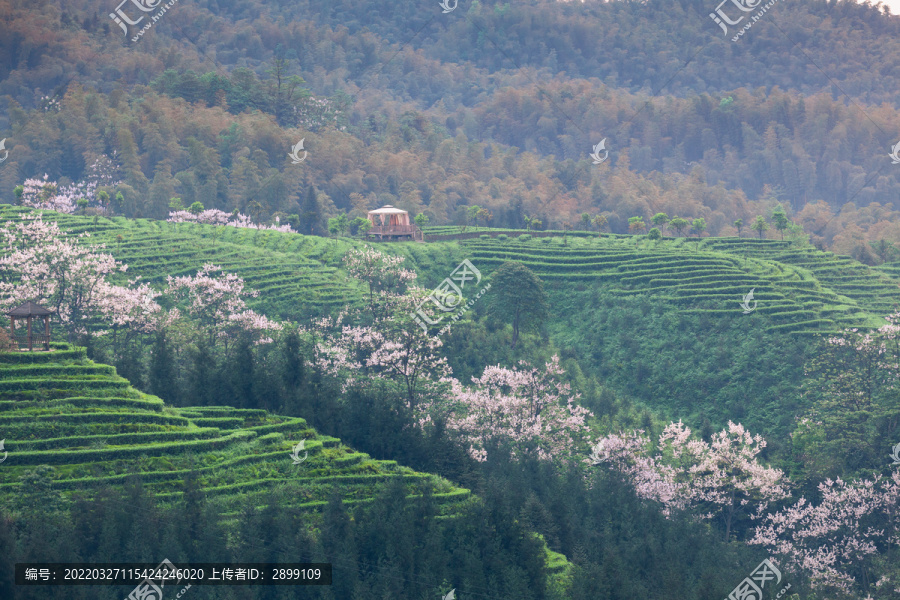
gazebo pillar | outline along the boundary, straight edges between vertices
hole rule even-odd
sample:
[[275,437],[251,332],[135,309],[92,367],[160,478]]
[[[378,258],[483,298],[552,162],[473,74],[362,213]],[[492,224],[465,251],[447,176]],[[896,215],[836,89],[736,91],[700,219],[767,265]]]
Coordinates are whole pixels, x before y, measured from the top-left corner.
[[33,350],[32,335],[32,316],[28,314],[27,319],[27,331],[28,349],[30,353]]

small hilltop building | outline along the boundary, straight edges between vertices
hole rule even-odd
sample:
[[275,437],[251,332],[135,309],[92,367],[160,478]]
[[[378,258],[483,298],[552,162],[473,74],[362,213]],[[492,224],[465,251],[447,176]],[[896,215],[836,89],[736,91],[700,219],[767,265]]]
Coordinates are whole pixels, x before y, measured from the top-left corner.
[[367,237],[372,235],[380,240],[401,240],[406,239],[410,240],[423,241],[422,231],[411,221],[408,212],[390,205],[386,205],[378,209],[369,211],[367,216],[372,226],[366,233]]

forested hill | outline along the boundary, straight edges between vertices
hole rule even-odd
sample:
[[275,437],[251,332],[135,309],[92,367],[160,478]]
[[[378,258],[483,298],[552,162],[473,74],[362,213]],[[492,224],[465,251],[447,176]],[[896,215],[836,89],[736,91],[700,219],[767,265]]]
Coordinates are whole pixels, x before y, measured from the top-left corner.
[[[758,215],[769,219],[779,204],[813,242],[872,264],[881,262],[869,243],[900,240],[900,215],[892,205],[900,191],[900,173],[887,154],[900,138],[897,18],[852,1],[776,3],[737,43],[724,35],[701,2],[521,3],[463,2],[445,15],[437,2],[178,3],[135,43],[108,16],[111,8],[80,0],[72,3],[2,4],[0,30],[0,95],[5,95],[0,125],[10,155],[0,166],[0,200],[23,203],[13,188],[44,173],[61,187],[96,178],[95,164],[108,164],[108,204],[89,196],[90,210],[164,219],[172,198],[230,212],[236,209],[264,221],[296,215],[295,227],[307,233],[325,233],[328,219],[390,203],[430,217],[432,224],[465,223],[467,207],[485,208],[493,226],[523,227],[528,216],[556,229],[584,214],[603,214],[612,232],[626,233],[629,218],[659,213],[704,219],[709,235],[732,235]],[[604,164],[593,165],[588,152],[603,139],[610,156]],[[298,166],[286,155],[301,139],[309,157]]]

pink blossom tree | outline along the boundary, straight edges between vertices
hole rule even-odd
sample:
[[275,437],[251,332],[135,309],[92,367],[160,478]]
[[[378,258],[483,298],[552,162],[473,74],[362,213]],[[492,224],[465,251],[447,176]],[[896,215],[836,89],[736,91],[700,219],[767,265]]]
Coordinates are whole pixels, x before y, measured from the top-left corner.
[[272,341],[264,332],[281,330],[282,325],[248,308],[245,299],[258,296],[258,292],[245,290],[244,280],[236,275],[222,272],[220,267],[207,263],[195,276],[168,277],[166,293],[182,304],[187,315],[195,319],[210,345],[221,339],[226,348],[238,333],[245,332],[260,336],[256,343],[267,343]]
[[829,338],[805,365],[806,376],[803,391],[809,410],[798,418],[797,426],[791,435],[794,455],[803,462],[807,476],[816,480],[835,478],[841,474],[871,468],[881,462],[885,445],[895,443],[898,419],[897,398],[897,383],[900,372],[900,313],[886,316],[887,323],[877,329],[865,331],[850,329]]
[[438,418],[445,419],[447,430],[458,434],[467,446],[470,456],[480,461],[486,460],[489,448],[506,445],[514,456],[531,454],[542,460],[565,460],[578,453],[578,448],[584,446],[589,429],[585,421],[592,414],[575,402],[578,397],[567,383],[563,383],[560,378],[565,373],[560,366],[558,357],[554,356],[541,370],[522,362],[514,369],[497,366],[486,367],[481,377],[473,378],[472,386],[466,387],[454,379],[450,379],[450,393],[442,399],[423,404],[418,411],[420,425],[424,427]]
[[208,209],[196,213],[186,210],[178,210],[170,212],[167,221],[173,223],[191,222],[260,230],[270,230],[284,232],[294,232],[289,224],[281,225],[278,216],[274,225],[261,225],[253,222],[250,217],[240,213],[229,213],[216,209]]
[[100,155],[87,170],[87,179],[67,185],[62,185],[50,180],[46,173],[42,179],[36,178],[26,179],[22,185],[16,187],[15,192],[21,205],[39,209],[73,214],[78,209],[78,200],[83,198],[89,205],[93,205],[106,212],[109,207],[104,205],[97,187],[112,187],[118,184],[115,175],[118,166],[108,157]]
[[[381,291],[377,294],[384,316],[379,316],[367,324],[360,324],[362,315],[346,310],[336,320],[328,319],[317,322],[312,330],[316,333],[315,351],[317,364],[326,372],[341,379],[344,390],[353,385],[363,385],[371,379],[395,382],[401,389],[408,408],[415,408],[422,397],[438,393],[441,380],[451,375],[446,359],[440,355],[441,341],[439,337],[428,335],[415,320],[416,305],[421,301],[424,291],[413,287],[404,296]],[[308,328],[301,331],[311,332]]]
[[0,243],[4,251],[0,264],[5,276],[0,286],[0,306],[7,309],[26,300],[36,301],[53,310],[59,323],[68,331],[70,342],[78,334],[104,335],[109,327],[116,331],[122,329],[129,336],[152,331],[161,309],[154,299],[158,294],[146,285],[131,281],[128,286],[116,285],[109,280],[116,274],[126,272],[127,266],[116,261],[111,255],[99,251],[104,245],[86,246],[88,233],[68,240],[56,223],[46,223],[40,217],[7,223],[0,231]]
[[665,463],[664,457],[653,454],[651,439],[641,430],[609,435],[599,440],[593,449],[591,457],[594,467],[603,463],[608,463],[612,469],[624,475],[632,484],[638,497],[654,501],[660,503],[664,515],[669,518],[674,512],[685,509],[688,505],[688,493],[685,489],[687,485],[684,481],[678,481],[678,471],[672,466]]
[[689,509],[697,512],[697,516],[706,519],[721,518],[725,528],[725,540],[729,539],[735,517],[741,514],[751,516],[753,507],[787,497],[786,480],[781,470],[766,467],[758,462],[757,456],[767,445],[760,435],[753,436],[739,424],[729,422],[728,428],[713,435],[711,442],[691,439],[691,430],[679,422],[668,425],[659,437],[658,448],[654,451],[642,432],[605,437],[599,441],[593,457],[596,463],[606,462],[632,480],[639,496],[661,502],[667,514],[675,510]]
[[757,518],[761,521],[749,543],[764,546],[771,552],[783,557],[786,564],[808,576],[813,587],[848,597],[860,597],[859,592],[874,592],[878,598],[895,598],[890,589],[898,586],[884,586],[889,580],[881,562],[877,560],[877,554],[893,546],[895,553],[900,540],[900,471],[895,471],[890,479],[877,477],[873,480],[857,480],[850,482],[827,480],[819,485],[821,502],[814,504],[801,497],[795,504],[775,513],[765,514],[766,505],[759,506]]
[[[417,275],[414,271],[403,268],[405,257],[389,255],[368,246],[362,249],[351,249],[344,258],[344,263],[350,275],[368,284],[370,308],[375,311],[379,303],[376,299],[385,300],[392,296],[400,295],[405,285],[415,281]],[[375,292],[383,292],[380,296]]]

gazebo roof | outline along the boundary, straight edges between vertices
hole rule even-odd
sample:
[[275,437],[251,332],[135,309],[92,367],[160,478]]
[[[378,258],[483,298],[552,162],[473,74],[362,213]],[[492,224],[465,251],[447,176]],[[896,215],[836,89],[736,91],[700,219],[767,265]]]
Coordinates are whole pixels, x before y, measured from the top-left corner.
[[7,316],[14,317],[43,316],[51,315],[53,312],[37,304],[30,301],[28,301],[6,313]]
[[393,207],[392,205],[386,205],[376,210],[372,210],[367,214],[407,214],[407,211]]

